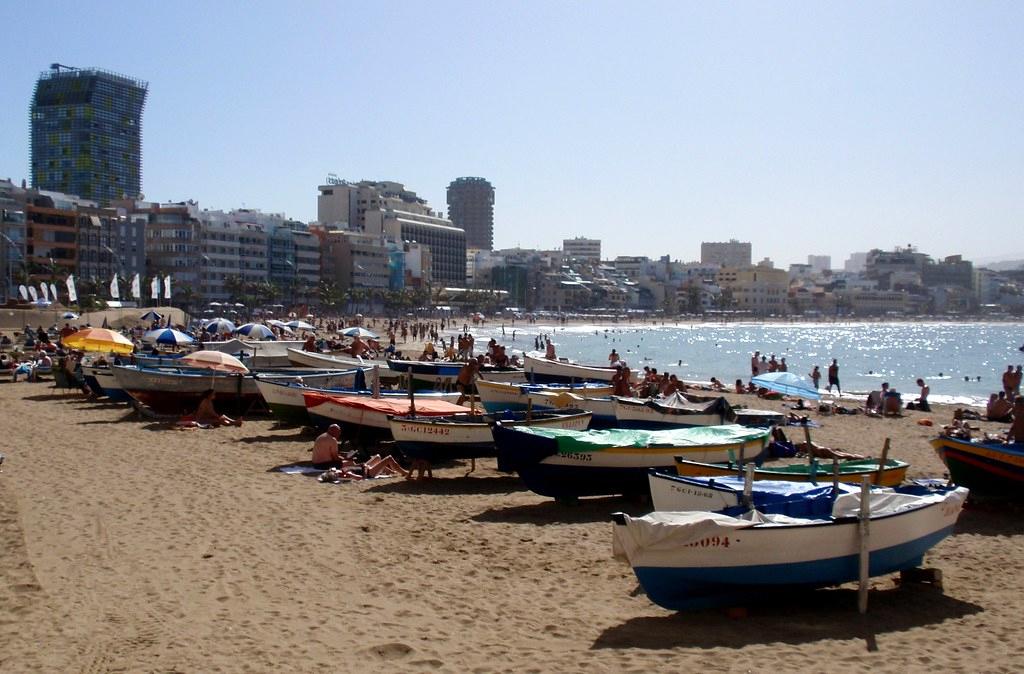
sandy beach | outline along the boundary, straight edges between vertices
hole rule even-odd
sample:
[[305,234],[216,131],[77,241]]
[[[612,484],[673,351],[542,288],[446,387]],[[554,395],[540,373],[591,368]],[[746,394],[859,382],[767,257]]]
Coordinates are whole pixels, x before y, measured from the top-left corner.
[[[498,473],[487,459],[467,478],[463,465],[441,468],[433,481],[377,480],[333,486],[305,476],[267,472],[275,466],[308,459],[312,434],[258,418],[239,428],[182,431],[134,415],[130,409],[54,389],[51,383],[0,383],[5,462],[0,473],[0,573],[0,672],[89,672],[438,671],[452,672],[851,671],[1020,671],[1023,598],[1013,577],[1024,561],[1019,510],[972,506],[960,518],[955,534],[929,553],[925,562],[945,574],[945,588],[896,585],[894,576],[873,579],[868,615],[858,616],[853,586],[808,593],[784,605],[752,606],[745,615],[718,610],[679,614],[660,609],[641,594],[630,568],[610,558],[610,511],[645,512],[644,503],[614,498],[588,499],[572,508],[527,492],[517,478]],[[815,441],[876,455],[889,436],[894,457],[912,462],[911,476],[942,476],[943,468],[926,441],[938,430],[915,423],[924,416],[946,423],[951,409],[893,419],[822,417]],[[761,401],[760,407],[779,409],[782,403]]]

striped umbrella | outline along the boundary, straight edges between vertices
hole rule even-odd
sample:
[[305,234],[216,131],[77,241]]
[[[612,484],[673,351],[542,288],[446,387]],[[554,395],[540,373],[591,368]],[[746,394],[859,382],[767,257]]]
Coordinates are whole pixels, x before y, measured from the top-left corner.
[[233,322],[225,318],[215,318],[204,323],[204,331],[215,334],[234,333],[236,327]]
[[257,340],[275,340],[276,338],[272,330],[265,325],[257,323],[250,323],[240,326],[234,331],[236,335],[240,335]]
[[305,330],[315,330],[315,326],[314,326],[307,322],[302,320],[294,320],[287,323],[286,325],[292,329]]
[[151,310],[141,316],[140,320],[146,321],[150,321],[159,320],[163,318],[162,314]]
[[180,346],[194,343],[195,339],[186,333],[170,328],[148,331],[143,337],[143,341],[147,343],[151,343]]

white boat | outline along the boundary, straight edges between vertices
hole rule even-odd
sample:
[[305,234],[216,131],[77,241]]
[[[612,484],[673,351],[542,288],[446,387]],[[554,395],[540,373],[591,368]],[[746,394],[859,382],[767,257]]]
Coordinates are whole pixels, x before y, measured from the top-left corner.
[[400,449],[409,457],[435,462],[461,458],[477,458],[497,455],[492,430],[496,420],[507,426],[527,426],[579,430],[586,430],[592,415],[584,410],[569,410],[530,412],[504,412],[496,418],[476,414],[426,418],[420,417],[396,416],[390,419],[391,432]]
[[379,376],[383,379],[396,379],[401,377],[401,373],[390,370],[386,360],[381,360],[357,358],[303,351],[302,349],[289,347],[286,351],[288,359],[292,364],[305,367],[326,368],[355,368],[371,369],[379,366]]
[[[253,341],[234,338],[224,341],[202,342],[202,350],[217,351],[234,355],[241,353],[243,362],[252,369],[261,368],[289,367],[290,363],[287,352],[289,348],[302,348],[303,341]],[[335,366],[326,366],[334,369],[349,369]],[[321,368],[325,366],[312,366]]]
[[[257,389],[275,417],[284,423],[304,425],[310,423],[304,398],[304,393],[315,392],[330,394],[337,393],[348,393],[354,395],[372,396],[370,391],[344,391],[331,389],[351,388],[353,384],[329,386],[315,386],[304,377],[301,385],[293,381],[287,381],[261,374],[255,377]],[[455,403],[459,397],[459,393],[435,392],[421,391],[416,394],[417,398],[434,399]],[[403,391],[381,391],[380,397],[388,399],[408,399],[408,392]]]
[[350,427],[383,431],[385,435],[390,435],[389,416],[414,414],[425,416],[439,416],[470,413],[471,409],[437,397],[416,395],[414,402],[408,397],[387,397],[373,398],[372,396],[311,391],[305,390],[303,396],[308,414],[313,424],[320,428],[335,423]]
[[[731,476],[703,477],[683,477],[670,470],[651,470],[648,475],[652,506],[654,511],[696,511],[715,512],[742,508],[745,478],[737,475],[736,470]],[[860,487],[839,482],[835,490],[831,481],[818,483],[775,480],[758,480],[751,485],[751,505],[763,513],[767,510],[792,516],[829,515],[833,499],[840,493],[859,491]],[[778,504],[791,504],[784,509],[780,508]]]
[[[609,367],[577,364],[564,360],[551,360],[534,353],[526,353],[524,357],[524,369],[527,380],[532,383],[564,383],[589,381],[602,382],[611,382],[617,368]],[[636,373],[632,373],[632,380],[636,382]]]
[[736,416],[726,398],[717,398],[707,402],[693,403],[680,393],[675,393],[670,396],[644,399],[636,398],[613,398],[613,406],[616,426],[622,428],[694,427],[718,425],[735,422]]
[[593,383],[570,386],[556,384],[546,385],[514,384],[477,380],[477,389],[481,402],[488,413],[496,414],[506,410],[515,411],[523,411],[529,408],[540,410],[549,410],[567,408],[578,408],[593,412],[593,423],[601,425],[606,425],[615,419],[610,395],[612,387]]
[[[655,512],[637,519],[621,513],[614,514],[613,551],[616,557],[629,563],[648,597],[659,606],[675,611],[766,600],[769,590],[791,590],[830,586],[859,579],[859,533],[860,492],[841,494],[835,499],[829,519],[811,519],[759,513],[755,510],[742,517],[710,512]],[[877,576],[921,565],[925,552],[951,533],[969,490],[958,487],[913,493],[908,489],[870,491],[869,548],[869,576]]]

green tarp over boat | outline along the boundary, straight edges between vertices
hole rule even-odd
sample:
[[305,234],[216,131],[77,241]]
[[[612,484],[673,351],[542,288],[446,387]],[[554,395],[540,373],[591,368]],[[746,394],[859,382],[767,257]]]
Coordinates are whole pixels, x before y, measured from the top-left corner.
[[519,432],[554,440],[560,453],[574,453],[598,451],[614,447],[652,448],[657,447],[685,447],[746,442],[764,438],[769,434],[768,430],[732,424],[731,425],[711,426],[658,430],[618,429],[578,431],[562,429],[522,426],[515,428]]

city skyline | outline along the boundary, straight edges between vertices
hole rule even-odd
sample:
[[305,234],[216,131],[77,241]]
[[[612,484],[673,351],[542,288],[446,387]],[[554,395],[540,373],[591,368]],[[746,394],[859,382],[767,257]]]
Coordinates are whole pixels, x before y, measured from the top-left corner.
[[[768,256],[781,267],[824,253],[838,269],[851,253],[910,244],[938,258],[955,253],[979,260],[1024,256],[1012,243],[1020,215],[1022,81],[1016,45],[1023,9],[1013,4],[775,5],[694,6],[651,3],[635,14],[611,3],[592,3],[584,15],[573,6],[527,3],[511,8],[448,3],[381,9],[302,2],[291,10],[256,4],[249,11],[187,3],[135,12],[135,5],[39,3],[12,14],[3,98],[6,133],[0,135],[0,175],[29,179],[29,105],[34,80],[54,62],[123,72],[150,82],[143,139],[143,193],[153,201],[198,200],[205,208],[257,208],[307,221],[315,219],[317,187],[330,172],[352,180],[395,180],[420,193],[435,209],[446,210],[445,187],[459,176],[484,176],[502,195],[494,215],[494,246],[555,248],[575,235],[603,240],[603,256],[632,255],[698,260],[701,241],[750,240],[754,262]],[[97,40],[114,27],[122,40]]]

